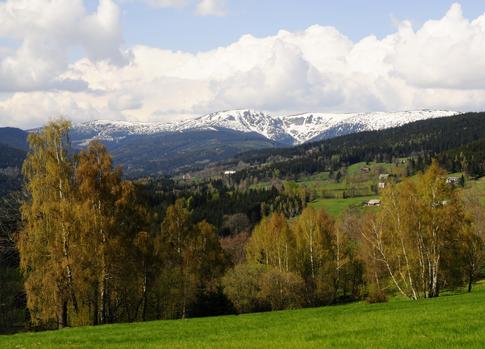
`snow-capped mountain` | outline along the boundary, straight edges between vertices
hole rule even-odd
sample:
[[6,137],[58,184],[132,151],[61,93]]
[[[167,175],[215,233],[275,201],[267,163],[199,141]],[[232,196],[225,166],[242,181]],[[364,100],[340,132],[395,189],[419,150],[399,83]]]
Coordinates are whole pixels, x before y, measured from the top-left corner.
[[100,120],[91,121],[75,124],[73,128],[74,138],[76,143],[82,146],[87,145],[90,140],[97,139],[110,142],[117,142],[122,140],[129,136],[151,135],[169,132],[183,132],[197,130],[209,130],[216,131],[222,129],[226,129],[244,133],[256,133],[270,140],[285,144],[294,144],[294,139],[285,132],[281,118],[273,117],[266,113],[250,110],[231,110],[233,111],[216,112],[196,118],[172,123],[152,123],[120,121]]
[[284,127],[282,118],[274,117],[266,113],[247,109],[248,110],[236,110],[217,112],[179,123],[175,125],[178,131],[202,129],[228,129],[246,133],[250,132],[259,134],[270,140],[282,143],[293,143],[293,139],[287,133]]
[[362,131],[379,130],[395,127],[420,120],[451,116],[459,114],[459,112],[443,110],[418,110],[416,111],[392,112],[342,113],[307,113],[289,116],[282,118],[285,131],[288,134],[294,139],[296,144],[300,144],[313,140],[325,139]]
[[336,113],[308,113],[286,116],[272,116],[266,113],[247,109],[216,112],[193,119],[170,123],[150,123],[98,120],[75,124],[73,130],[75,142],[81,146],[86,145],[91,139],[98,139],[111,142],[117,142],[131,136],[138,136],[158,134],[168,132],[184,132],[196,130],[217,130],[226,129],[244,133],[255,133],[278,143],[291,145],[304,143],[308,141],[335,137],[341,135],[369,130],[378,130],[402,125],[419,120],[457,115],[459,112],[443,110],[425,110],[398,112]]

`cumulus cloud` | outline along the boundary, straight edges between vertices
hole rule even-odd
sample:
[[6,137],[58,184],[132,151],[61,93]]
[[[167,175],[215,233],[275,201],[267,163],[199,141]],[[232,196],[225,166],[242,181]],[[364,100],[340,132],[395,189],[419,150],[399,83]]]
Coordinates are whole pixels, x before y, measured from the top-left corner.
[[[394,64],[394,73],[411,84],[427,88],[449,88],[466,89],[485,88],[485,61],[483,57],[485,50],[485,15],[469,22],[463,15],[460,5],[454,4],[443,18],[437,21],[428,21],[418,31],[414,31],[408,22],[402,23],[397,37],[398,41],[394,47],[394,51],[389,58]],[[415,69],[420,65],[426,69]]]
[[95,13],[87,14],[82,0],[8,0],[0,4],[0,36],[12,40],[18,44],[14,49],[6,50],[0,50],[0,91],[24,91],[60,89],[73,85],[77,89],[86,84],[82,81],[62,81],[59,76],[66,71],[69,61],[69,55],[73,49],[80,48],[84,50],[87,56],[93,61],[106,60],[119,65],[123,60],[120,47],[122,41],[118,7],[110,0],[100,0],[99,5]]
[[[262,38],[245,35],[231,45],[195,54],[145,46],[133,46],[121,57],[130,60],[125,64],[115,64],[120,57],[119,45],[121,41],[115,7],[111,1],[105,0],[105,9],[100,8],[93,14],[85,14],[81,5],[70,9],[58,10],[58,15],[72,12],[70,22],[79,23],[94,20],[105,34],[106,38],[65,26],[65,38],[82,37],[87,56],[66,67],[65,63],[51,65],[47,58],[65,55],[64,46],[56,44],[51,53],[44,57],[36,46],[24,43],[12,53],[8,49],[0,61],[12,70],[10,88],[1,87],[10,93],[0,100],[0,123],[28,127],[37,125],[47,118],[61,114],[80,120],[101,118],[124,119],[144,121],[166,121],[196,116],[216,110],[248,107],[278,114],[286,114],[307,111],[355,111],[439,108],[467,111],[485,109],[485,62],[482,58],[485,47],[485,14],[473,20],[465,18],[458,4],[453,5],[441,19],[428,21],[416,29],[407,21],[399,23],[395,32],[383,38],[369,36],[354,42],[334,28],[314,25],[301,32],[280,31],[276,35]],[[0,21],[0,33],[25,40],[31,37],[30,29],[14,24],[17,14],[11,14],[11,22]],[[13,69],[22,60],[38,59],[39,64],[27,72]],[[35,81],[45,81],[35,92],[29,92],[21,83]],[[116,38],[117,44],[107,48],[100,45],[107,37]],[[47,37],[50,26],[45,25],[37,31],[40,38]],[[63,19],[51,14],[53,20],[62,23]],[[0,74],[5,74],[8,70],[1,67]],[[39,57],[29,51],[40,52]],[[89,40],[100,40],[96,45]],[[18,32],[8,26],[19,28]]]
[[197,6],[196,12],[198,15],[205,16],[222,16],[226,15],[226,4],[225,0],[199,0]]
[[0,125],[10,125],[27,129],[40,126],[49,120],[60,117],[68,118],[74,121],[81,121],[99,119],[123,119],[124,116],[109,108],[106,99],[83,93],[73,93],[65,91],[51,92],[36,91],[34,92],[18,92],[3,100],[0,100]]

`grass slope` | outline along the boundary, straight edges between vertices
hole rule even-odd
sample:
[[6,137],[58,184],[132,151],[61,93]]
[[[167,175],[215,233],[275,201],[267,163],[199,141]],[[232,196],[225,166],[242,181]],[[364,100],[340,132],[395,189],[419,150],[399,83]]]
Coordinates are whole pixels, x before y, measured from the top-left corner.
[[336,217],[342,214],[347,208],[351,207],[355,207],[368,210],[373,208],[363,207],[362,203],[370,200],[380,198],[377,196],[366,196],[364,197],[359,197],[343,199],[318,199],[310,203],[310,205],[316,208],[323,208],[330,216]]
[[376,348],[483,348],[485,336],[485,289],[483,286],[471,294],[447,295],[436,299],[415,301],[395,299],[389,303],[369,305],[364,303],[309,309],[245,315],[183,320],[113,325],[67,329],[59,331],[20,334],[0,337],[0,348],[115,348],[119,349],[128,348]]

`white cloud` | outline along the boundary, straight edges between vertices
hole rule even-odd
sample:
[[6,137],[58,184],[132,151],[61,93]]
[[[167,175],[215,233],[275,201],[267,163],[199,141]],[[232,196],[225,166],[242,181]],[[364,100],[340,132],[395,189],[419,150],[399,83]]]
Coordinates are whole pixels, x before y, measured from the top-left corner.
[[197,6],[196,12],[198,15],[205,16],[225,16],[227,12],[226,7],[226,0],[199,0]]
[[[454,4],[443,18],[427,22],[416,30],[407,22],[400,22],[395,33],[381,39],[370,35],[355,43],[333,27],[313,26],[301,32],[280,31],[274,36],[261,38],[245,35],[229,46],[195,54],[144,46],[134,46],[126,53],[127,65],[114,64],[121,56],[119,48],[121,41],[117,9],[110,0],[94,14],[85,14],[81,3],[75,0],[72,8],[57,7],[57,13],[49,13],[49,20],[37,21],[20,12],[10,13],[11,21],[0,21],[0,35],[24,41],[15,52],[0,50],[1,73],[4,78],[11,61],[10,84],[0,84],[4,92],[10,91],[0,102],[0,125],[35,126],[50,117],[62,114],[78,120],[102,118],[130,119],[144,121],[164,121],[195,116],[215,110],[249,107],[276,113],[292,113],[306,111],[343,111],[394,110],[425,108],[443,108],[459,110],[485,110],[485,62],[482,58],[485,47],[485,14],[473,20],[465,19],[459,5]],[[49,59],[66,56],[68,44],[61,44],[73,38],[84,46],[87,56],[66,67],[65,59]],[[93,31],[78,31],[77,23],[95,22],[87,27]],[[46,23],[56,23],[63,28],[64,35],[50,33],[55,26]],[[52,34],[57,42],[53,47],[44,40]],[[38,64],[28,70],[21,68],[33,63]],[[26,25],[32,19],[35,30]],[[37,92],[27,92],[33,87],[37,86]],[[107,38],[114,38],[115,44],[111,44]],[[41,47],[49,48],[45,54]],[[104,35],[95,35],[100,30]]]
[[101,60],[108,60],[114,63],[121,63],[123,58],[119,48],[122,41],[118,7],[110,0],[100,0],[96,13],[87,14],[82,0],[8,0],[0,4],[0,37],[5,37],[18,43],[17,47],[8,51],[4,49],[0,51],[0,71],[0,91],[26,91],[64,88],[68,86],[73,86],[77,89],[82,87],[83,82],[62,81],[59,76],[65,71],[68,65],[69,53],[76,48],[82,48],[90,59],[94,61]]
[[[420,86],[426,88],[449,88],[466,89],[485,88],[485,62],[483,58],[485,53],[485,14],[471,22],[464,17],[460,5],[454,4],[443,18],[437,21],[428,21],[417,31],[413,31],[409,23],[403,23],[398,34],[398,40],[389,59],[394,62],[394,73],[412,85]],[[420,65],[423,69],[417,69]]]
[[81,121],[99,119],[123,119],[123,115],[116,112],[108,108],[106,98],[83,93],[61,92],[45,92],[38,91],[34,92],[17,92],[12,96],[0,102],[0,116],[1,124],[6,125],[11,125],[27,129],[39,126],[51,119],[59,117],[65,117],[75,121]]

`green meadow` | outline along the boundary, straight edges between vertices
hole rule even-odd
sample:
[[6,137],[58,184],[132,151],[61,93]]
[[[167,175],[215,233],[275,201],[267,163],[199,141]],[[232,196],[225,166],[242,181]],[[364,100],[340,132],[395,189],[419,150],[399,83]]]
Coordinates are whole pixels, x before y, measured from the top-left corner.
[[379,196],[367,196],[363,197],[359,197],[343,199],[318,199],[310,203],[310,205],[316,208],[323,208],[330,216],[337,217],[347,209],[350,208],[356,208],[364,210],[371,210],[376,208],[370,207],[364,207],[363,203],[372,199],[377,199]]
[[0,337],[0,348],[11,349],[50,348],[54,349],[81,348],[125,349],[132,348],[333,348],[408,348],[412,349],[427,348],[470,348],[485,348],[485,284],[470,294],[463,293],[447,294],[434,299],[414,301],[396,298],[392,299],[387,303],[375,304],[358,303],[343,305],[265,313],[182,320],[161,321],[76,328],[36,333],[24,333]]

